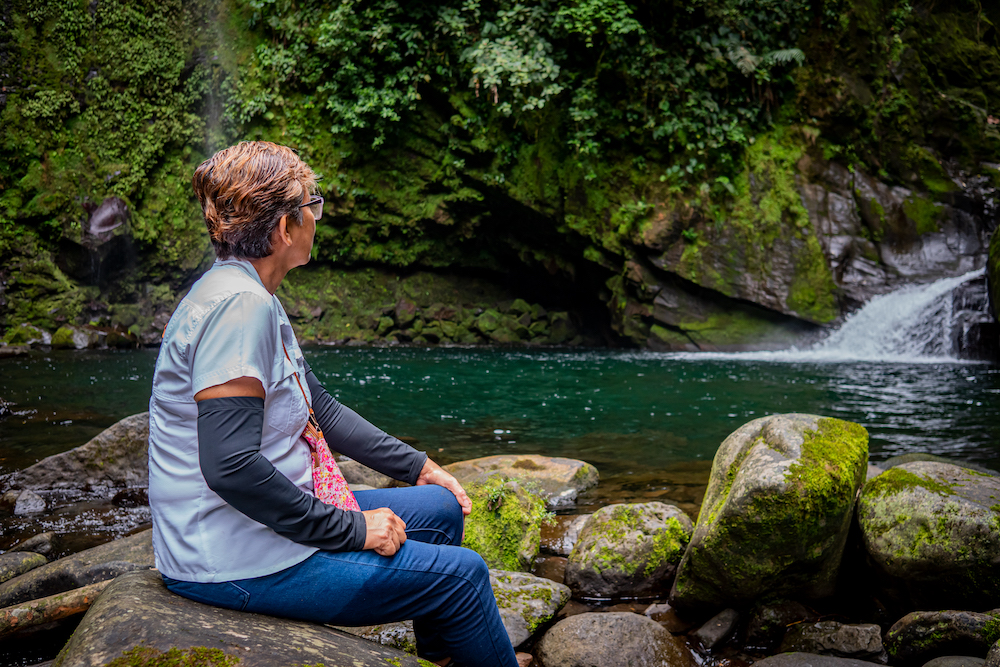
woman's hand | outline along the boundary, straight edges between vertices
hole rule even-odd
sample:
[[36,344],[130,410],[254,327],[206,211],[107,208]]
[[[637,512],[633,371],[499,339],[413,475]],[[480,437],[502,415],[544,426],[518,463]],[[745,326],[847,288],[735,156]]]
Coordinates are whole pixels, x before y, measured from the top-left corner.
[[367,530],[364,550],[373,550],[381,556],[392,557],[406,540],[405,527],[405,522],[388,508],[381,508],[361,512],[364,516]]
[[429,484],[436,484],[451,491],[455,496],[459,503],[462,509],[463,515],[469,515],[471,512],[471,502],[464,489],[454,476],[449,473],[428,458],[422,469],[420,474],[416,482],[417,486]]

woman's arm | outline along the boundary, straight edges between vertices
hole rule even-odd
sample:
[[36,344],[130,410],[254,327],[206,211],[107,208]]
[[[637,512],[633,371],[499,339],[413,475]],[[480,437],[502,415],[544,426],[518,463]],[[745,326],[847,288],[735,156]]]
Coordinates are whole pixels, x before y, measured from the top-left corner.
[[392,556],[405,540],[405,523],[387,508],[359,513],[345,511],[322,502],[301,490],[277,470],[260,452],[264,410],[263,387],[257,379],[245,377],[202,390],[195,397],[198,407],[199,464],[208,486],[235,509],[293,541],[331,551],[345,551],[372,549],[384,556]]
[[306,362],[306,377],[312,398],[314,413],[331,447],[371,468],[397,479],[416,485],[437,484],[453,492],[466,515],[471,512],[471,502],[459,482],[449,473],[432,461],[423,453],[372,425],[355,412],[335,400],[319,382],[311,368]]

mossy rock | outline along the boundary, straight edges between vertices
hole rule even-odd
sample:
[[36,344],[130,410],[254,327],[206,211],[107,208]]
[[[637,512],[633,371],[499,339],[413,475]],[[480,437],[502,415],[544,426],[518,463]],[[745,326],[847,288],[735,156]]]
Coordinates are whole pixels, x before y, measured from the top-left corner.
[[920,612],[912,612],[893,624],[885,636],[885,646],[892,664],[910,667],[927,664],[934,658],[944,656],[984,656],[1000,638],[1000,608],[984,613],[955,610]]
[[858,503],[858,517],[865,546],[887,592],[901,602],[934,608],[975,609],[992,607],[1000,597],[1000,496],[1000,478],[948,463],[914,462],[891,468],[865,485]]
[[788,414],[761,418],[744,425],[724,440],[715,457],[708,487],[691,542],[679,566],[669,602],[677,608],[703,614],[726,607],[747,605],[766,594],[815,599],[832,594],[851,522],[855,498],[865,478],[868,449],[868,433],[856,423],[812,415]]
[[989,249],[987,265],[987,271],[988,287],[992,311],[995,318],[1000,322],[1000,228],[992,234]]
[[466,490],[472,502],[472,511],[466,521],[463,545],[479,553],[490,568],[517,571],[529,571],[539,550],[541,522],[548,517],[543,499],[515,481],[496,474],[483,480],[466,485]]
[[551,510],[575,503],[578,494],[597,485],[599,480],[599,473],[594,466],[581,460],[558,457],[550,457],[534,454],[520,455],[497,455],[462,461],[447,465],[445,469],[453,475],[464,485],[485,481],[498,474],[510,479],[515,479],[542,497]]
[[51,343],[52,336],[47,332],[31,324],[26,323],[12,327],[4,334],[3,341],[8,345],[47,345]]
[[594,598],[642,597],[666,593],[693,531],[692,523],[683,511],[676,507],[659,502],[637,504],[614,504],[601,508],[587,521],[568,559],[565,580],[577,597]]

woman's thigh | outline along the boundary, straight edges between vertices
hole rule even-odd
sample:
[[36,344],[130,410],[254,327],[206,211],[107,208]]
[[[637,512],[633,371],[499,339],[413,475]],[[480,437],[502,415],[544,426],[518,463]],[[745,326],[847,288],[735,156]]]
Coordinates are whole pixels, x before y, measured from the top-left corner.
[[389,508],[406,523],[407,538],[434,544],[460,545],[462,539],[464,519],[460,506],[454,495],[448,490],[436,485],[424,485],[411,487],[359,491],[354,494],[362,510]]

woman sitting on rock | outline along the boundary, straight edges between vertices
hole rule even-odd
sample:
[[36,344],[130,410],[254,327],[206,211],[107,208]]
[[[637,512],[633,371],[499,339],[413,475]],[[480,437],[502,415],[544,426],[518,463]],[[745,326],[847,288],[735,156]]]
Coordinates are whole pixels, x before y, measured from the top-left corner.
[[[317,220],[322,216],[323,198],[315,195],[315,174],[291,149],[266,142],[246,142],[219,152],[198,167],[193,182],[218,259],[178,306],[166,328],[155,371],[150,406],[149,489],[156,563],[170,591],[215,606],[339,625],[359,626],[413,619],[419,655],[442,664],[515,666],[514,651],[499,617],[486,566],[479,554],[459,546],[470,501],[459,483],[421,452],[382,432],[328,395],[304,360],[283,307],[274,294],[288,271],[309,261]],[[413,487],[351,493],[331,456],[323,435],[337,451]]]

